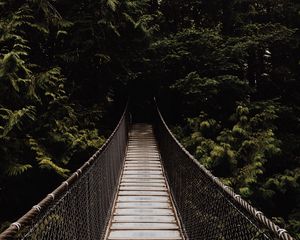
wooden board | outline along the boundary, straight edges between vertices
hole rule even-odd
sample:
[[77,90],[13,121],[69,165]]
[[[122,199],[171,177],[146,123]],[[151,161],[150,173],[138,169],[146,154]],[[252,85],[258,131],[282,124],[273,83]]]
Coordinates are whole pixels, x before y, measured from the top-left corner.
[[167,196],[118,196],[117,201],[118,202],[151,202],[167,202],[169,201],[169,197]]
[[110,240],[117,240],[121,239],[128,240],[141,240],[139,239],[148,240],[178,240],[182,239],[178,230],[133,230],[129,231],[123,230],[112,230],[108,238]]
[[133,216],[147,216],[151,215],[152,216],[173,216],[174,213],[173,213],[172,209],[154,209],[156,208],[150,209],[138,209],[140,208],[124,209],[116,208],[114,214],[114,215]]
[[174,216],[114,216],[112,220],[113,223],[119,223],[123,222],[130,223],[168,223],[176,223],[176,220]]
[[177,224],[173,223],[114,223],[111,225],[111,229],[114,230],[154,230],[167,230],[178,229],[178,228]]
[[127,208],[131,209],[134,208],[159,209],[171,209],[171,204],[168,202],[117,202],[115,206],[116,210],[117,208],[121,209],[123,208]]

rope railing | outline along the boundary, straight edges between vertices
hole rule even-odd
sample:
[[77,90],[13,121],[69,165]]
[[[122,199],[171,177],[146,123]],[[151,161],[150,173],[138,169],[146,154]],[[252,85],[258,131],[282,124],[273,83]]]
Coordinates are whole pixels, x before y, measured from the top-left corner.
[[105,143],[96,153],[65,181],[57,188],[18,220],[14,223],[0,235],[0,240],[17,239],[46,240],[88,240],[103,239],[106,227],[108,222],[124,159],[128,137],[128,108],[127,105],[120,121],[111,135]]
[[202,239],[206,240],[211,239],[235,240],[274,239],[291,240],[293,239],[286,230],[281,228],[275,224],[256,209],[244,200],[229,187],[225,185],[216,177],[202,165],[182,146],[169,129],[157,107],[157,117],[155,126],[155,130],[159,145],[163,163],[170,188],[181,222],[184,231],[187,239],[196,240]]

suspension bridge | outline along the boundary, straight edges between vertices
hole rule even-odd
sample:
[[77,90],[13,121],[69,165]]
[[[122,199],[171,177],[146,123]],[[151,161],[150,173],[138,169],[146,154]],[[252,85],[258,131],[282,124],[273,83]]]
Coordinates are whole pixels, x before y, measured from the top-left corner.
[[132,124],[127,106],[117,126],[107,141],[88,161],[57,188],[7,229],[0,236],[0,240],[17,239],[48,240],[115,240],[119,239],[136,240],[182,240],[186,239],[195,240],[233,240],[276,239],[289,240],[293,239],[286,230],[281,228],[244,200],[203,166],[177,141],[165,122],[158,108],[156,109],[155,120],[152,125],[146,124]]

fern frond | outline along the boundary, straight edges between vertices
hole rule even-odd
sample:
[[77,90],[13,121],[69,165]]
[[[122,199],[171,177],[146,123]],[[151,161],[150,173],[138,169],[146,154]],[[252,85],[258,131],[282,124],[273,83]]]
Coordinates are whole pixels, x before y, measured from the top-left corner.
[[39,165],[41,168],[53,170],[58,174],[65,178],[69,176],[68,175],[70,172],[71,171],[65,168],[60,167],[57,165],[52,161],[48,158],[46,158],[42,160],[39,163]]
[[62,19],[61,15],[60,14],[57,10],[49,1],[45,0],[30,0],[29,2],[37,5],[38,9],[40,9],[45,16],[48,22],[52,21],[50,22],[56,21]]
[[117,0],[107,0],[107,2],[106,3],[109,8],[113,11],[115,11],[117,6],[119,3],[119,1]]
[[33,167],[31,166],[33,165],[27,164],[13,163],[9,165],[6,170],[6,174],[9,176],[16,176],[20,175]]
[[98,54],[95,54],[95,57],[99,59],[99,63],[101,64],[105,64],[111,61],[111,57],[108,55],[100,53],[96,53]]
[[15,111],[5,108],[0,108],[0,118],[2,118],[6,123],[3,128],[3,131],[0,137],[2,137],[6,136],[9,132],[13,130],[14,127],[16,127],[20,130],[23,123],[26,119],[33,121],[35,120],[36,111],[34,106],[28,106],[24,108],[19,110],[15,110]]
[[33,29],[45,35],[48,35],[49,33],[49,32],[48,28],[42,25],[43,24],[35,23],[31,23],[27,22],[26,24]]
[[61,29],[67,29],[73,26],[75,24],[73,22],[63,19],[61,19],[58,24]]
[[40,167],[40,168],[45,169],[53,170],[58,174],[63,177],[66,178],[70,172],[70,170],[63,168],[59,166],[55,163],[52,160],[51,156],[46,151],[38,142],[38,141],[30,136],[27,136],[29,141],[28,141],[30,148],[34,151],[36,155],[36,159]]
[[27,67],[25,62],[21,57],[22,55],[25,56],[27,55],[27,52],[22,50],[21,49],[21,48],[25,49],[27,47],[20,44],[15,44],[16,48],[20,49],[21,50],[18,51],[14,51],[14,50],[4,55],[3,59],[0,63],[0,77],[7,80],[11,85],[11,87],[17,92],[21,91],[20,90],[20,85],[26,86],[29,81],[28,79],[31,74],[32,74],[31,70]]
[[9,53],[4,55],[1,66],[1,69],[0,76],[3,77],[6,75],[4,74],[15,72],[17,70],[18,62],[18,58],[16,54],[11,52]]

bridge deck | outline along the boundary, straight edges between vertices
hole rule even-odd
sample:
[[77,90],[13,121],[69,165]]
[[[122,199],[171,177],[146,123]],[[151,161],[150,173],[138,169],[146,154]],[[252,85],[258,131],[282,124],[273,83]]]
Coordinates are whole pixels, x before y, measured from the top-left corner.
[[160,239],[179,240],[183,239],[173,206],[164,174],[156,142],[151,126],[146,124],[134,124],[129,136],[129,143],[122,175],[110,223],[107,230],[106,239],[111,240],[123,239],[130,240],[132,239],[137,240],[155,240]]

